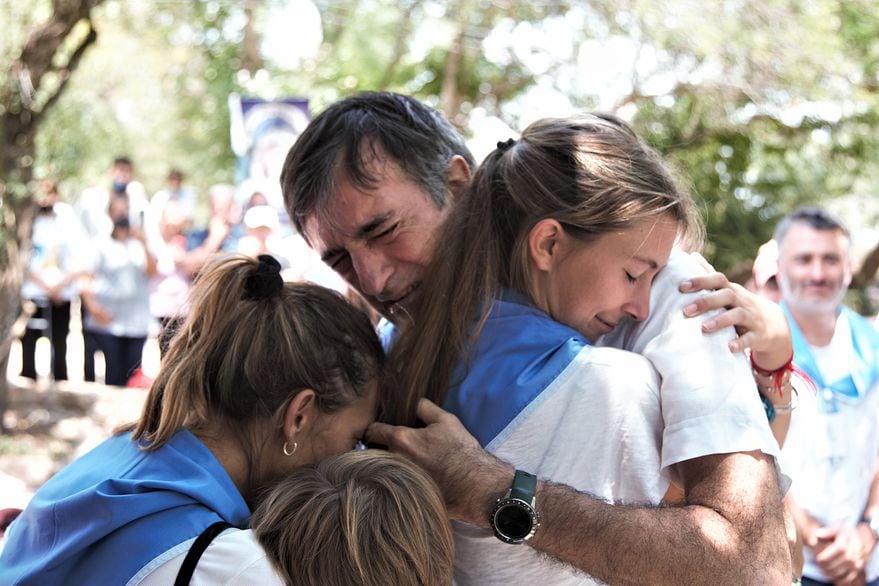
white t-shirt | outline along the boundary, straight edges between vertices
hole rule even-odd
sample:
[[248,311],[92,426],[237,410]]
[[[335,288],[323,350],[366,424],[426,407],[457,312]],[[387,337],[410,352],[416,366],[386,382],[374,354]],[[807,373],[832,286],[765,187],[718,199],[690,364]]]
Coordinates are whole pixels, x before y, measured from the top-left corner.
[[[604,500],[659,504],[670,483],[668,464],[662,457],[663,423],[658,376],[647,360],[640,356],[610,348],[585,347],[564,370],[514,422],[486,446],[487,450],[518,468],[531,472],[542,478],[566,484]],[[566,585],[595,583],[591,577],[565,564],[557,563],[531,547],[513,547],[498,540],[491,530],[455,522],[455,583],[459,585],[517,584]]]
[[152,318],[149,302],[149,278],[146,273],[147,258],[143,243],[133,238],[122,240],[106,237],[99,239],[100,246],[95,250],[95,256],[90,264],[94,278],[92,288],[95,299],[112,317],[110,324],[99,324],[91,314],[87,315],[84,326],[87,331],[106,333],[115,336],[144,337],[148,335]]
[[[253,585],[266,586],[283,585],[284,581],[275,571],[262,548],[251,531],[231,528],[225,531],[215,538],[201,556],[192,577],[190,584],[194,586],[215,586],[219,585],[238,586],[249,586]],[[165,586],[173,584],[187,553],[195,540],[195,537],[164,553],[139,572],[128,582],[128,586]]]
[[[799,393],[799,404],[791,419],[791,423],[782,453],[783,466],[794,480],[791,491],[794,501],[825,526],[854,526],[864,512],[879,455],[879,389],[874,387],[860,401],[837,399],[838,412],[827,413],[820,411],[818,399],[809,391]],[[811,347],[813,357],[825,381],[835,381],[850,371],[846,367],[855,357],[848,320],[841,314],[829,345],[821,348]],[[811,550],[804,548],[805,561],[804,575],[822,581],[830,581],[815,563]],[[875,549],[866,568],[867,581],[879,578],[879,557]]]
[[[46,298],[47,294],[43,287],[29,279],[30,274],[36,276],[47,286],[55,286],[75,273],[82,270],[82,259],[84,252],[83,240],[79,222],[72,207],[68,203],[58,202],[53,205],[53,213],[48,215],[39,214],[34,217],[32,226],[31,249],[22,288],[22,297],[26,299],[35,299]],[[78,293],[77,284],[72,282],[60,292],[61,299],[70,300]]]

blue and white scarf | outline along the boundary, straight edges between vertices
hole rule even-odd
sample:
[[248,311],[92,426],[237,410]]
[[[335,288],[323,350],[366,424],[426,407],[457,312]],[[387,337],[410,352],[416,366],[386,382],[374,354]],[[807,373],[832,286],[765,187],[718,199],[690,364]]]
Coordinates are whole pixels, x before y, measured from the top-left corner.
[[836,381],[826,381],[819,369],[808,343],[786,304],[782,303],[781,306],[790,324],[795,356],[795,363],[812,378],[819,390],[819,404],[824,412],[833,413],[838,411],[838,402],[851,403],[858,403],[879,380],[879,334],[870,322],[849,308],[842,306],[840,313],[847,319],[850,326],[852,346],[855,354],[855,361],[848,375]]

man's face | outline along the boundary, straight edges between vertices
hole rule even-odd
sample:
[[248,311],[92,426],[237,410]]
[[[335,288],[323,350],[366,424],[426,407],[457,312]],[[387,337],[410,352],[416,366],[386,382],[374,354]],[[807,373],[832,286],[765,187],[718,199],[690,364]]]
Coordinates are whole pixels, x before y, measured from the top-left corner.
[[368,164],[368,171],[378,180],[375,186],[364,190],[354,185],[341,173],[337,173],[335,194],[324,213],[311,216],[305,222],[305,237],[326,263],[363,295],[384,315],[394,321],[411,314],[425,270],[432,258],[436,236],[450,206],[439,208],[422,188],[409,179],[396,163],[384,157],[378,157]]
[[783,299],[794,309],[807,313],[835,312],[839,305],[851,280],[851,268],[848,256],[849,242],[840,230],[817,230],[802,222],[793,222],[780,245],[779,268],[778,277]]
[[112,181],[122,184],[126,184],[130,183],[133,177],[133,170],[132,166],[124,163],[118,163],[113,165],[111,172]]

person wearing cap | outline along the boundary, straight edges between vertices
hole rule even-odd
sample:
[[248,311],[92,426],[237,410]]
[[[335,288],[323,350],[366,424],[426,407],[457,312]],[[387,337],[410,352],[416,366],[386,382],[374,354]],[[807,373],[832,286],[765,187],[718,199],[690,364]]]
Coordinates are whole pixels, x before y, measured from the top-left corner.
[[752,267],[752,277],[748,284],[748,288],[759,295],[776,303],[781,302],[781,294],[777,280],[778,264],[778,244],[773,238],[760,246]]
[[802,393],[782,451],[783,467],[794,478],[790,493],[795,521],[805,544],[804,584],[879,584],[879,556],[875,555],[879,528],[879,469],[876,461],[879,454],[879,334],[870,322],[841,303],[851,281],[850,234],[841,222],[820,208],[799,208],[780,222],[773,237],[778,244],[778,276],[783,308],[791,327],[797,365],[814,380],[819,393]]
[[280,224],[279,215],[276,209],[269,205],[257,205],[247,209],[242,220],[247,233],[239,239],[237,252],[256,258],[259,254],[270,254],[276,257],[285,269],[290,265],[289,259],[284,250],[282,239],[278,233]]

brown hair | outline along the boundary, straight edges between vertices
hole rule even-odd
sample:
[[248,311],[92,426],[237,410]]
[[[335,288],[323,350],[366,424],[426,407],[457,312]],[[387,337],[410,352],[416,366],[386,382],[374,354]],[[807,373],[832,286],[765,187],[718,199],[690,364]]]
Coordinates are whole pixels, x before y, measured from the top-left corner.
[[385,452],[370,450],[365,452],[349,452],[297,470],[276,485],[256,510],[251,521],[254,532],[275,567],[288,584],[384,586],[390,584],[406,586],[451,584],[454,547],[446,510],[437,487],[424,471],[401,457]]
[[[452,210],[442,231],[433,261],[421,290],[425,293],[416,317],[391,350],[392,371],[397,377],[390,387],[400,397],[385,397],[395,407],[394,420],[412,423],[418,397],[426,397],[441,404],[451,380],[451,372],[476,338],[498,292],[505,287],[534,300],[529,285],[530,262],[526,240],[532,227],[542,219],[555,218],[570,234],[587,243],[606,233],[622,230],[646,219],[670,215],[681,226],[681,234],[696,240],[701,239],[701,224],[692,199],[680,190],[660,156],[640,140],[628,125],[611,115],[585,115],[567,118],[539,120],[526,128],[519,140],[500,143],[479,168],[469,188]],[[478,316],[477,328],[471,327]]]
[[287,154],[280,177],[286,208],[298,231],[304,235],[304,223],[312,216],[322,217],[335,192],[337,170],[341,170],[342,176],[359,188],[373,188],[379,179],[370,171],[370,162],[384,155],[398,165],[407,177],[422,189],[439,209],[446,205],[448,165],[454,155],[461,156],[472,170],[475,162],[462,137],[440,113],[412,97],[390,92],[362,92],[339,101],[329,107],[311,121]]
[[265,277],[265,263],[242,255],[222,256],[199,273],[191,292],[191,311],[173,337],[159,373],[150,390],[140,419],[133,427],[133,439],[140,441],[143,450],[156,450],[184,427],[193,431],[222,429],[239,437],[248,455],[254,456],[269,429],[280,428],[282,411],[302,388],[314,389],[317,408],[328,414],[367,395],[383,369],[384,354],[369,319],[334,291],[308,283],[280,283],[280,275],[274,274],[276,289],[268,295],[252,296],[255,279]]

